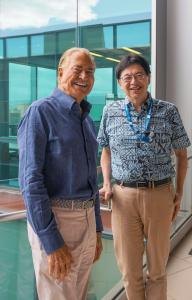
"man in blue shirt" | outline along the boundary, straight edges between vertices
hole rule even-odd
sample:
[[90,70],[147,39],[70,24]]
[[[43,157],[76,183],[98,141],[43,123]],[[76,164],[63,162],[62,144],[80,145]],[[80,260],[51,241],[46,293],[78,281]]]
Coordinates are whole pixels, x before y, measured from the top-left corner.
[[[177,109],[173,104],[161,100],[153,99],[147,90],[150,82],[150,66],[142,56],[132,55],[123,58],[117,67],[116,72],[117,79],[120,86],[126,94],[125,100],[113,102],[105,107],[98,136],[98,140],[102,148],[101,164],[104,180],[103,188],[101,192],[107,201],[112,196],[112,224],[115,252],[120,270],[122,272],[125,289],[129,300],[167,300],[166,283],[166,266],[169,253],[171,223],[177,216],[182,198],[183,186],[187,168],[187,153],[186,149],[190,144]],[[143,267],[144,237],[146,241],[146,250],[148,273],[144,283],[142,265]],[[174,150],[177,162],[176,186],[174,190],[172,179],[176,174],[172,162],[172,154]],[[116,184],[111,188],[111,174]]]
[[50,97],[33,102],[25,114],[19,125],[18,132],[19,158],[19,175],[20,185],[27,211],[29,241],[31,245],[39,300],[86,300],[88,278],[93,261],[99,259],[102,249],[101,235],[102,227],[98,194],[96,165],[97,157],[97,144],[94,125],[89,115],[91,105],[83,99],[93,88],[95,66],[94,61],[88,50],[81,48],[71,48],[64,53],[60,60],[58,70],[58,86]]

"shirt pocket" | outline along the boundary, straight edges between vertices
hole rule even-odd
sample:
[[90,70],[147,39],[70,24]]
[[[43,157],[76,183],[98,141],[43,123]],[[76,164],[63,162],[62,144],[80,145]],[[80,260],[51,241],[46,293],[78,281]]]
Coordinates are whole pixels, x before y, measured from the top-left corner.
[[61,145],[59,144],[61,144],[58,137],[53,137],[52,139],[48,141],[46,151],[48,154],[51,153],[59,153],[60,151]]
[[46,152],[49,156],[49,154],[55,155],[53,154],[59,154],[71,152],[71,149],[73,145],[73,141],[65,140],[64,138],[58,137],[54,137],[50,139],[47,144]]

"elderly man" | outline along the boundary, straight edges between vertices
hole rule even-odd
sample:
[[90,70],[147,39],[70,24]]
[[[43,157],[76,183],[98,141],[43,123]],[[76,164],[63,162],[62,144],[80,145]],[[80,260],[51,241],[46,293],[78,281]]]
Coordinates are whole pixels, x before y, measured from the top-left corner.
[[88,50],[81,48],[73,48],[66,51],[60,59],[58,70],[58,86],[49,97],[33,102],[25,114],[19,125],[18,136],[20,166],[19,171],[20,185],[27,211],[29,241],[31,245],[39,300],[86,300],[88,279],[93,262],[99,259],[102,249],[101,235],[102,227],[98,194],[96,165],[97,155],[97,144],[94,125],[89,115],[90,105],[84,98],[92,89],[94,82],[95,63]]
[[[190,144],[177,109],[174,104],[153,98],[147,91],[150,80],[150,66],[142,56],[132,55],[123,58],[117,66],[116,73],[118,83],[126,95],[125,100],[113,102],[105,107],[98,136],[98,140],[102,148],[101,163],[104,180],[103,188],[101,192],[107,201],[112,196],[112,227],[114,238],[114,246],[118,265],[123,276],[123,280],[128,300],[166,300],[166,268],[169,252],[171,223],[175,218],[179,210],[183,191],[183,186],[187,168],[187,153],[186,149]],[[148,272],[146,282],[143,281],[143,269],[144,237],[146,241],[146,251]],[[174,190],[172,181],[175,174],[171,159],[172,149],[175,153],[177,161],[176,190]],[[111,170],[115,185],[111,188]]]

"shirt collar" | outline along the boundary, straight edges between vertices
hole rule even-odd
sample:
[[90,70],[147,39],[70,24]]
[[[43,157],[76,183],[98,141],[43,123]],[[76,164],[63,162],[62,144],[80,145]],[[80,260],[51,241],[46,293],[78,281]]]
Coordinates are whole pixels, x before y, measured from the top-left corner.
[[83,99],[79,105],[72,96],[68,95],[62,91],[58,88],[55,88],[52,94],[53,97],[56,98],[57,98],[57,100],[62,107],[70,111],[74,111],[75,112],[79,111],[80,113],[80,107],[82,108],[83,112],[82,116],[83,115],[85,115],[89,114],[92,105],[87,101]]
[[[150,93],[148,93],[148,97],[146,101],[142,104],[141,109],[142,110],[140,111],[147,110],[148,107],[152,98]],[[125,100],[125,105],[128,104],[130,109],[133,110],[135,110],[135,108],[133,104],[126,95]]]

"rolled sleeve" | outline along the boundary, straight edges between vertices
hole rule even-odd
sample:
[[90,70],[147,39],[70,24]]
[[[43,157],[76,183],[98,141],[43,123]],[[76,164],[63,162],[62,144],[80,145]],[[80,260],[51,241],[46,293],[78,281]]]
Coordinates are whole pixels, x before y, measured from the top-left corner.
[[101,121],[99,130],[98,134],[97,139],[98,142],[101,147],[108,147],[109,145],[109,138],[107,132],[107,128],[108,114],[108,110],[107,106],[105,106],[103,111],[103,115]]
[[172,106],[172,111],[170,119],[171,119],[172,135],[172,145],[173,149],[183,149],[189,147],[191,144],[185,129],[182,122],[180,115],[176,106]]
[[47,190],[44,184],[44,166],[47,141],[47,135],[45,122],[40,107],[31,106],[20,123],[18,129],[19,160],[19,178],[20,186],[24,199],[27,211],[27,217],[33,229],[38,236],[43,247],[46,253],[49,254],[62,246],[64,243],[63,239],[57,228],[57,225],[51,207]]

